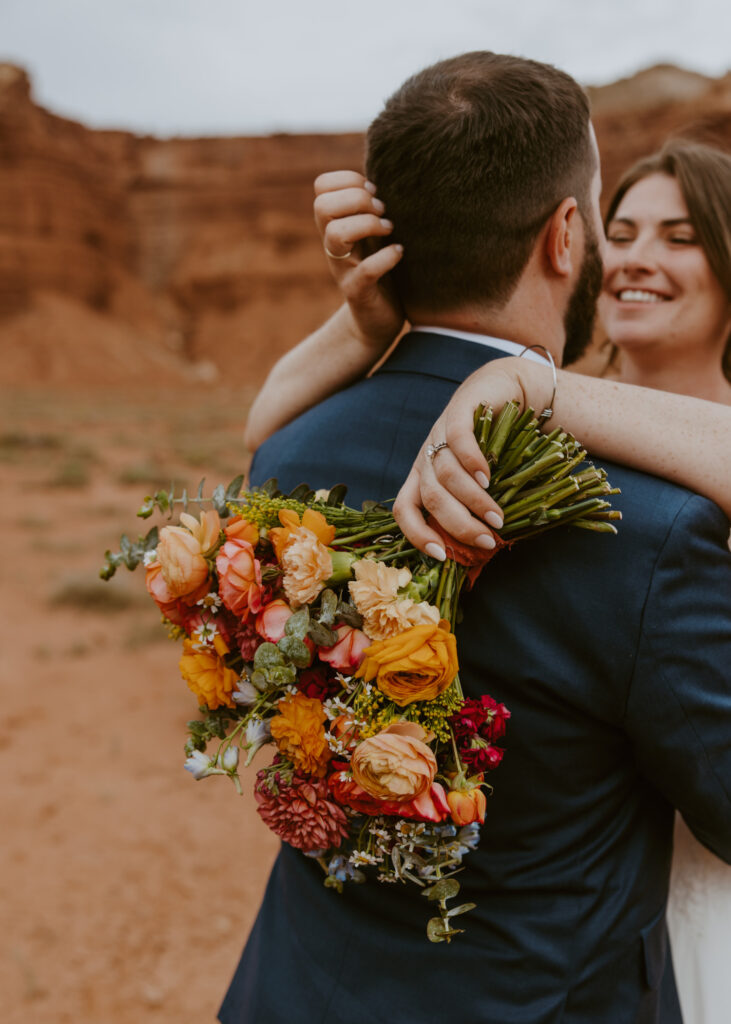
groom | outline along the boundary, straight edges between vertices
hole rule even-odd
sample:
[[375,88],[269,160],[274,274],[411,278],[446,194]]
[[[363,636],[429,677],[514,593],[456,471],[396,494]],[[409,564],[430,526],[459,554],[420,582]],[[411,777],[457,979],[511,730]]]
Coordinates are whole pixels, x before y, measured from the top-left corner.
[[[277,859],[259,915],[219,1016],[223,1024],[424,1024],[459,1020],[468,1024],[674,1024],[681,1021],[669,958],[665,920],[674,808],[678,807],[697,836],[720,856],[731,861],[731,610],[726,519],[713,504],[671,484],[612,465],[609,479],[622,490],[623,521],[617,538],[564,529],[518,545],[492,561],[464,603],[464,619],[457,632],[463,685],[468,698],[488,692],[511,709],[506,749],[478,849],[465,860],[461,896],[478,904],[452,945],[430,945],[425,936],[426,902],[411,891],[370,880],[339,895],[325,889],[320,866],[285,845]],[[443,62],[411,78],[389,101],[368,132],[367,169],[406,247],[395,281],[410,322],[425,325],[406,336],[378,373],[323,402],[278,432],[258,450],[251,472],[254,485],[276,475],[285,490],[304,480],[315,488],[347,482],[350,503],[395,496],[434,419],[460,381],[486,361],[540,342],[560,361],[575,357],[588,340],[601,277],[598,157],[585,96],[572,78],[547,65],[489,53],[474,53]]]

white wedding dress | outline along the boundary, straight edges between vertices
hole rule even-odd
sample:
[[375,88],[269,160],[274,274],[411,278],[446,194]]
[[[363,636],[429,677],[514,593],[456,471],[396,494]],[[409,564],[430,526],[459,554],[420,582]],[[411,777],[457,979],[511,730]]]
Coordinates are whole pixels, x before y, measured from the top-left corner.
[[693,836],[680,816],[676,814],[675,841],[668,908],[668,920],[673,960],[684,1024],[729,1024],[731,1020],[731,868],[700,844]]

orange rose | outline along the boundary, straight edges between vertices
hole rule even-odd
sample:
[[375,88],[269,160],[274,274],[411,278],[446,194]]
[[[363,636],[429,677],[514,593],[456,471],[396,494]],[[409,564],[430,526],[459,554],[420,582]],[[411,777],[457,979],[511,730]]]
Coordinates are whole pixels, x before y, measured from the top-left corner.
[[271,718],[271,734],[277,744],[280,751],[294,763],[296,769],[306,774],[322,778],[326,773],[331,754],[326,738],[324,723],[326,716],[321,702],[315,698],[308,698],[301,692],[281,699],[277,706],[279,714]]
[[262,582],[260,564],[255,557],[252,545],[244,540],[227,540],[221,548],[216,559],[216,566],[219,576],[219,591],[222,603],[244,621],[248,619],[249,613],[258,613],[261,608],[261,588]]
[[281,563],[282,553],[295,531],[302,527],[314,534],[321,543],[326,547],[331,544],[335,536],[335,527],[330,525],[322,514],[308,507],[303,514],[301,521],[297,512],[289,509],[282,509],[279,513],[279,519],[282,526],[270,530],[268,536],[274,548],[277,559]]
[[209,569],[202,552],[199,540],[187,529],[177,526],[166,526],[161,531],[157,551],[157,558],[160,564],[163,577],[169,592],[173,598],[185,598],[188,603],[193,603],[207,592],[208,586]]
[[192,642],[186,639],[183,644],[183,654],[179,663],[182,676],[191,690],[198,698],[200,703],[206,705],[211,711],[223,706],[232,708],[237,707],[231,696],[238,680],[238,674],[227,667],[219,656],[229,651],[219,635],[215,642],[216,650],[207,649],[196,650]]
[[457,675],[458,667],[456,640],[445,619],[437,625],[430,623],[415,626],[398,635],[374,643],[366,649],[364,660],[355,674],[368,682],[375,678],[378,688],[399,706],[404,707],[416,700],[431,700],[446,690]]
[[285,636],[285,626],[287,621],[293,613],[292,608],[284,601],[279,598],[266,604],[257,615],[255,625],[256,632],[268,642],[276,643]]
[[183,625],[186,613],[189,609],[179,600],[172,595],[162,575],[162,568],[159,562],[155,561],[146,568],[145,581],[148,592],[155,601],[164,617],[178,626]]
[[259,531],[257,527],[241,517],[237,516],[229,521],[224,531],[228,540],[243,540],[255,547],[259,541]]
[[486,799],[484,792],[479,786],[471,789],[462,790],[460,789],[449,791],[446,797],[454,824],[460,827],[478,821],[482,825],[485,819]]
[[414,800],[429,790],[436,774],[437,766],[435,755],[425,742],[427,734],[419,724],[408,722],[394,722],[376,735],[365,740],[356,747],[351,760],[351,768],[355,782],[370,795],[383,800],[400,803]]

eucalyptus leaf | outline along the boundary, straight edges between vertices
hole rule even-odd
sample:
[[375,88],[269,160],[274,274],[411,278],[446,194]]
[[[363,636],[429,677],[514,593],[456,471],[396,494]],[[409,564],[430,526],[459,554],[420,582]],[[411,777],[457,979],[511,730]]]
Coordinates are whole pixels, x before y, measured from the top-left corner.
[[430,941],[436,943],[445,941],[451,933],[447,923],[441,917],[433,917],[428,921],[427,928],[427,936]]
[[306,606],[293,613],[287,620],[284,627],[286,636],[294,638],[302,641],[308,632],[310,621],[308,608]]
[[228,501],[235,500],[240,495],[244,480],[244,475],[240,474],[231,481],[226,488],[225,492],[225,496]]
[[354,605],[346,602],[340,602],[337,607],[336,617],[345,624],[359,629],[363,624],[363,618]]
[[296,668],[292,665],[281,665],[266,670],[267,679],[273,686],[287,686],[293,684],[296,678],[297,674]]
[[301,483],[292,490],[288,496],[288,498],[307,504],[313,500],[315,496],[309,485],[305,483]]
[[290,662],[291,662],[298,668],[305,668],[309,666],[312,659],[312,655],[306,644],[300,638],[293,636],[285,636],[279,641],[277,646]]
[[337,641],[337,633],[318,622],[311,622],[308,635],[315,645],[319,647],[332,647]]
[[454,879],[449,878],[445,879],[441,879],[425,893],[430,901],[437,901],[452,899],[460,890],[460,884]]
[[342,505],[344,501],[347,491],[347,485],[343,484],[338,484],[330,489],[327,501],[327,505],[331,507]]
[[260,645],[257,650],[254,657],[254,668],[266,671],[268,669],[284,665],[284,658],[282,653],[276,645],[272,643],[265,642]]
[[336,594],[331,588],[325,588],[321,594],[321,608],[319,618],[319,622],[326,626],[332,626],[334,621],[338,606],[338,599]]
[[268,681],[267,677],[262,670],[258,669],[253,672],[250,678],[252,685],[261,692],[265,691],[268,687]]
[[211,500],[216,511],[222,516],[226,516],[228,513],[226,503],[227,500],[225,490],[222,484],[220,484],[214,489]]
[[463,914],[472,910],[477,906],[474,902],[469,902],[447,911],[447,917],[449,918]]

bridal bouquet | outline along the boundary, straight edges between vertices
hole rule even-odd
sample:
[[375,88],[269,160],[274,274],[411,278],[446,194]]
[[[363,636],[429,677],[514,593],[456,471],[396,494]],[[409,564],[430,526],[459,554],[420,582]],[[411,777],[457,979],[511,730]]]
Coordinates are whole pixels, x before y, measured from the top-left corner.
[[[254,792],[261,818],[280,838],[323,866],[325,884],[341,891],[344,881],[365,882],[364,868],[374,868],[379,881],[415,883],[437,909],[426,927],[431,942],[449,941],[458,931],[452,920],[475,905],[448,906],[461,887],[454,876],[465,854],[476,847],[486,808],[487,774],[500,765],[509,710],[489,695],[466,700],[460,687],[455,629],[460,594],[494,553],[465,548],[446,537],[450,559],[438,564],[411,547],[387,507],[369,502],[359,512],[344,505],[345,487],[314,493],[304,485],[285,497],[271,480],[260,489],[242,491],[241,476],[205,501],[202,483],[195,498],[163,491],[146,500],[139,514],[145,517],[184,505],[178,524],[155,528],[134,543],[124,535],[119,553],[107,552],[102,576],[108,580],[120,565],[145,567],[147,588],[175,640],[181,643],[180,673],[198,701],[200,716],[189,723],[185,766],[196,779],[227,775],[241,793],[240,765],[248,766],[263,747],[274,755],[255,775]],[[607,494],[612,493],[603,471],[580,465],[586,457],[576,440],[559,430],[542,435],[531,412],[509,403],[493,423],[492,411],[483,407],[475,414],[475,435],[493,467],[491,492],[503,509],[505,521],[496,550],[526,536],[569,522],[590,529],[614,531]],[[187,512],[190,503],[213,505],[196,517]]]

